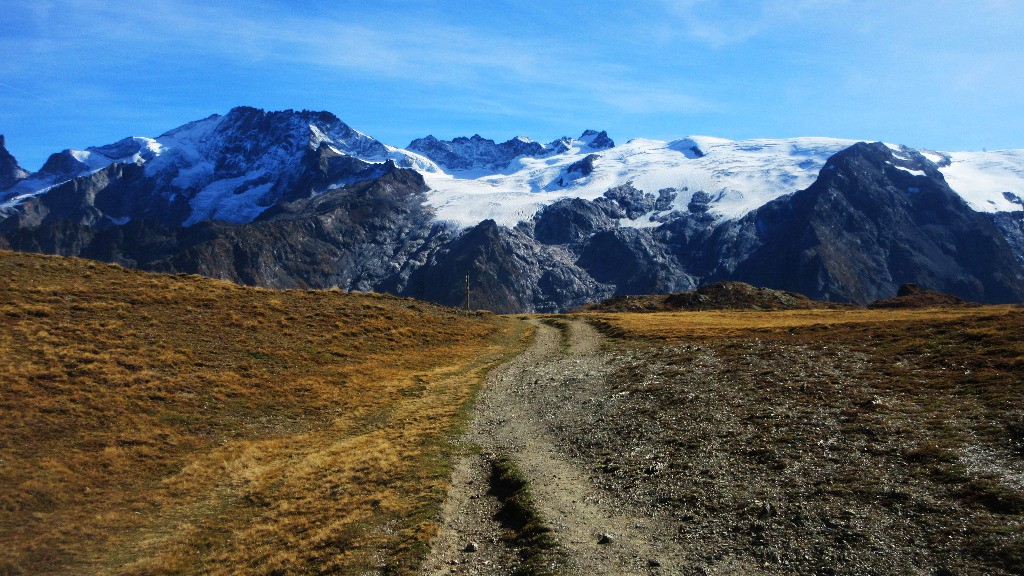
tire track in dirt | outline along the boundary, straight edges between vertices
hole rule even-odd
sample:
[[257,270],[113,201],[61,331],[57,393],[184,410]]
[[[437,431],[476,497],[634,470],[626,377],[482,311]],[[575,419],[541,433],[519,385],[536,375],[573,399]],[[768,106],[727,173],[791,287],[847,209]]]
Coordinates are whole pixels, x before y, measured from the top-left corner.
[[[589,324],[571,319],[560,326],[568,331],[567,346],[560,329],[534,320],[537,331],[533,342],[522,354],[491,372],[478,398],[475,413],[464,441],[480,447],[479,452],[465,455],[454,468],[451,488],[444,506],[442,527],[422,571],[428,575],[455,574],[512,575],[520,565],[519,555],[505,537],[507,533],[494,517],[501,505],[488,491],[491,460],[498,454],[509,455],[529,481],[538,512],[552,532],[563,553],[559,570],[571,574],[659,574],[678,564],[684,556],[659,523],[629,510],[594,486],[586,472],[595,468],[598,463],[576,463],[557,448],[548,426],[559,424],[552,412],[566,410],[560,389],[569,381],[578,386],[600,386],[610,370],[601,356],[601,336]],[[601,543],[601,534],[611,534],[611,542]],[[478,547],[474,552],[465,549],[472,541]]]

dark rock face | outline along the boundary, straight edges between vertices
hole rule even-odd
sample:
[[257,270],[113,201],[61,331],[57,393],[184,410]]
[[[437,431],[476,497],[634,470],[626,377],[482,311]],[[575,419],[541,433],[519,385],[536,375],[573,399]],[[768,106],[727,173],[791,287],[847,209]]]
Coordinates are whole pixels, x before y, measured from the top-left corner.
[[144,178],[142,168],[134,164],[115,164],[102,169],[91,175],[67,181],[21,204],[17,213],[0,221],[0,231],[9,232],[27,228],[34,228],[56,222],[64,222],[77,225],[90,226],[99,225],[105,216],[119,217],[132,213],[141,213],[145,211],[148,198],[141,196],[137,197],[132,193],[136,185]]
[[571,164],[562,171],[562,175],[557,179],[553,185],[549,185],[549,189],[554,188],[555,184],[558,187],[564,187],[576,180],[587,177],[593,173],[595,167],[595,163],[600,157],[595,154],[590,154],[584,158]]
[[992,219],[994,225],[1005,238],[1020,265],[1024,266],[1024,211],[1007,213],[997,213],[991,215]]
[[545,147],[549,154],[558,154],[567,152],[571,150],[573,141],[568,137],[562,137],[551,142]]
[[546,312],[564,309],[566,302],[583,303],[595,293],[605,293],[609,289],[600,285],[585,271],[571,264],[569,252],[564,248],[555,246],[539,246],[529,233],[528,225],[509,230],[488,219],[455,238],[438,251],[420,268],[416,270],[402,294],[455,306],[463,302],[465,274],[469,273],[471,284],[471,306],[502,312],[529,310]]
[[0,191],[4,190],[13,186],[19,181],[27,177],[29,173],[21,168],[18,164],[14,156],[6,149],[4,136],[0,133]]
[[587,176],[593,173],[595,165],[595,161],[600,157],[595,154],[590,154],[583,159],[568,166],[564,171],[568,174],[578,174],[582,176]]
[[366,291],[388,286],[394,292],[403,285],[417,259],[417,252],[438,239],[438,230],[429,224],[430,215],[422,207],[423,181],[417,173],[392,167],[388,172],[376,179],[329,191],[313,198],[284,203],[254,222],[242,225],[204,224],[187,229],[183,250],[177,252],[164,264],[173,269],[219,277],[247,284],[281,287],[336,287]]
[[659,212],[670,210],[677,196],[677,191],[673,188],[660,189],[654,205],[654,211]]
[[613,228],[616,224],[602,209],[593,202],[575,198],[560,200],[542,209],[534,218],[534,238],[542,244],[579,244],[598,232]]
[[[309,198],[326,191],[332,187],[336,188],[378,178],[397,168],[390,160],[382,164],[369,163],[336,151],[326,143],[322,143],[316,150],[307,150],[303,152],[298,167],[290,177],[282,178],[276,182],[269,195],[279,203]],[[276,204],[260,215],[261,218],[275,213],[281,209]]]
[[594,201],[612,218],[622,218],[635,219],[654,210],[658,200],[653,194],[645,193],[627,183],[610,189],[600,198]]
[[698,191],[692,195],[687,207],[688,210],[693,213],[703,213],[708,211],[710,203],[713,199],[711,195],[703,191]]
[[501,228],[492,220],[486,220],[457,238],[435,255],[427,265],[415,272],[408,290],[412,294],[430,295],[428,299],[452,306],[458,306],[464,299],[464,276],[469,273],[471,281],[471,306],[495,310],[526,309],[532,297],[534,280],[529,275],[537,267],[532,265],[530,253],[526,246],[528,240],[524,237]]
[[645,230],[634,228],[617,228],[595,234],[585,245],[576,264],[587,271],[596,281],[614,286],[613,295],[626,294],[644,294],[670,292],[692,289],[696,284],[695,279],[684,271],[676,259]]
[[280,204],[253,223],[235,225],[209,221],[187,228],[173,227],[156,220],[136,219],[123,225],[85,217],[74,220],[55,217],[52,209],[41,216],[36,225],[0,229],[7,248],[94,258],[155,271],[195,273],[242,283],[279,288],[338,287],[357,290],[386,289],[399,293],[412,269],[425,260],[425,255],[447,237],[443,230],[430,224],[431,215],[422,207],[424,184],[418,173],[388,165],[386,172],[375,179],[324,192],[319,196]]

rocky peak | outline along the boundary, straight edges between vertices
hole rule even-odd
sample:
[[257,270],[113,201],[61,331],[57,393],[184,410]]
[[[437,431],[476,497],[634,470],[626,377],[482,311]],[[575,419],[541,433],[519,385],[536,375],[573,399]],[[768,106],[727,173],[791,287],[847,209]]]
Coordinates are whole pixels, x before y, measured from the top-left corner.
[[894,293],[898,285],[911,282],[924,284],[975,301],[1015,301],[1024,293],[1024,274],[1005,236],[996,228],[990,217],[972,210],[947,184],[930,161],[880,143],[860,143],[831,156],[811,187],[764,205],[741,220],[759,244],[732,273],[733,278],[807,294],[813,297],[867,303]]
[[517,136],[497,146],[502,150],[505,155],[509,155],[511,159],[520,156],[534,156],[542,154],[544,148],[541,144],[525,138]]
[[87,148],[87,151],[101,154],[109,158],[115,159],[128,157],[141,151],[141,146],[135,138],[127,137],[114,143],[101,146],[94,146]]
[[602,150],[614,147],[615,145],[614,141],[607,135],[606,131],[597,131],[588,129],[583,132],[579,139],[580,141],[585,143],[585,148],[591,150]]
[[472,137],[457,137],[448,141],[429,136],[411,141],[407,149],[425,156],[446,169],[455,170],[485,169],[490,170],[502,170],[514,159],[521,156],[537,156],[545,153],[545,147],[538,143],[521,137],[516,137],[500,144],[474,133]]
[[572,139],[568,137],[563,137],[550,142],[545,148],[549,154],[562,154],[570,151],[572,147]]
[[0,134],[0,190],[10,188],[20,180],[25,178],[30,174],[19,166],[14,156],[10,154],[5,145],[5,139],[4,135]]
[[267,111],[249,107],[236,107],[218,121],[210,124],[210,133],[201,136],[205,155],[215,164],[217,176],[223,178],[238,177],[261,167],[269,172],[285,170],[299,162],[308,152],[316,152],[325,141],[342,153],[365,160],[380,161],[387,157],[388,152],[385,146],[376,140],[353,129],[332,113],[301,110]]
[[559,138],[545,145],[520,136],[515,137],[500,144],[476,134],[470,137],[457,137],[451,140],[440,140],[433,136],[429,136],[412,141],[406,149],[427,157],[444,168],[450,170],[461,170],[482,169],[498,171],[505,169],[513,159],[520,157],[542,157],[567,153],[573,150],[574,145],[579,146],[585,151],[597,151],[614,147],[614,142],[610,139],[605,131],[585,130],[577,141],[567,137]]
[[835,154],[827,161],[821,172],[835,171],[837,167],[853,168],[857,166],[870,166],[878,170],[886,171],[890,165],[904,170],[931,171],[936,165],[916,151],[902,146],[896,150],[881,142],[858,142]]
[[922,209],[930,205],[934,207],[956,204],[966,206],[962,199],[948,187],[942,175],[933,163],[918,152],[904,148],[895,150],[880,142],[871,143],[859,142],[832,156],[820,172],[818,180],[807,192],[841,196],[843,201],[872,216],[887,212],[899,212],[900,206],[915,205]]
[[87,170],[88,166],[76,158],[73,150],[68,149],[51,155],[40,169],[40,173],[56,178],[68,178],[73,177]]
[[618,219],[620,218],[635,219],[654,210],[658,202],[655,195],[636,189],[631,182],[608,189],[601,198],[596,199],[594,203],[598,205],[612,218]]

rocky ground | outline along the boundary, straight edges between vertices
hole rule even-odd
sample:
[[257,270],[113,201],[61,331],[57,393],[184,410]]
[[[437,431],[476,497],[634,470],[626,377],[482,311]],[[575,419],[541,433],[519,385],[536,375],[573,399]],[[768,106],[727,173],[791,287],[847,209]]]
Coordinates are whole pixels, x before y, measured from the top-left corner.
[[[602,338],[590,325],[576,322],[567,334],[547,324],[538,324],[534,343],[524,354],[493,373],[477,402],[476,415],[467,439],[481,450],[466,457],[457,467],[445,511],[446,523],[427,563],[426,574],[504,574],[552,572],[570,574],[644,574],[670,556],[681,562],[682,552],[671,533],[672,528],[634,508],[622,506],[615,496],[600,489],[588,465],[568,457],[558,431],[566,393],[601,400],[600,388],[610,372],[598,348]],[[507,527],[494,518],[502,505],[493,494],[490,470],[495,457],[510,455],[529,482],[537,512],[553,533],[556,546],[528,562],[524,560],[532,551],[518,548]],[[566,389],[563,376],[572,374],[575,390]]]
[[[930,353],[921,346],[896,346],[908,337],[897,328],[867,335],[858,331],[798,334],[785,338],[742,337],[666,340],[605,338],[583,319],[560,318],[541,325],[529,351],[494,373],[480,397],[469,440],[481,449],[466,457],[456,470],[442,533],[427,565],[426,574],[564,573],[569,574],[927,574],[1024,574],[1024,437],[1021,407],[1021,377],[989,367],[984,380],[974,360]],[[529,482],[537,511],[551,529],[556,546],[531,557],[495,517],[502,504],[490,492],[490,463],[501,454],[511,456]]]

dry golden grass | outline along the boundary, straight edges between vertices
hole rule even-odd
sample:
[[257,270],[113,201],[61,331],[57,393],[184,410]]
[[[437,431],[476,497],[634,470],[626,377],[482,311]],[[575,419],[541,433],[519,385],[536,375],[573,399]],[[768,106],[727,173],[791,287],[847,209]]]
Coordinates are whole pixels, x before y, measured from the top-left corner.
[[1004,315],[1020,315],[1024,310],[1015,306],[988,306],[967,308],[884,309],[822,309],[775,311],[690,311],[647,313],[599,313],[586,315],[617,335],[646,338],[689,338],[746,336],[757,333],[782,334],[798,329],[828,330],[839,325],[860,324],[883,324],[891,326],[911,326],[918,323],[941,321],[969,322],[976,318]]
[[90,261],[0,252],[0,574],[169,574],[408,573],[414,569],[436,527],[438,505],[445,493],[454,436],[485,370],[521,344],[522,323],[494,316],[466,316],[432,305],[386,296],[253,289],[191,276],[152,275]]

